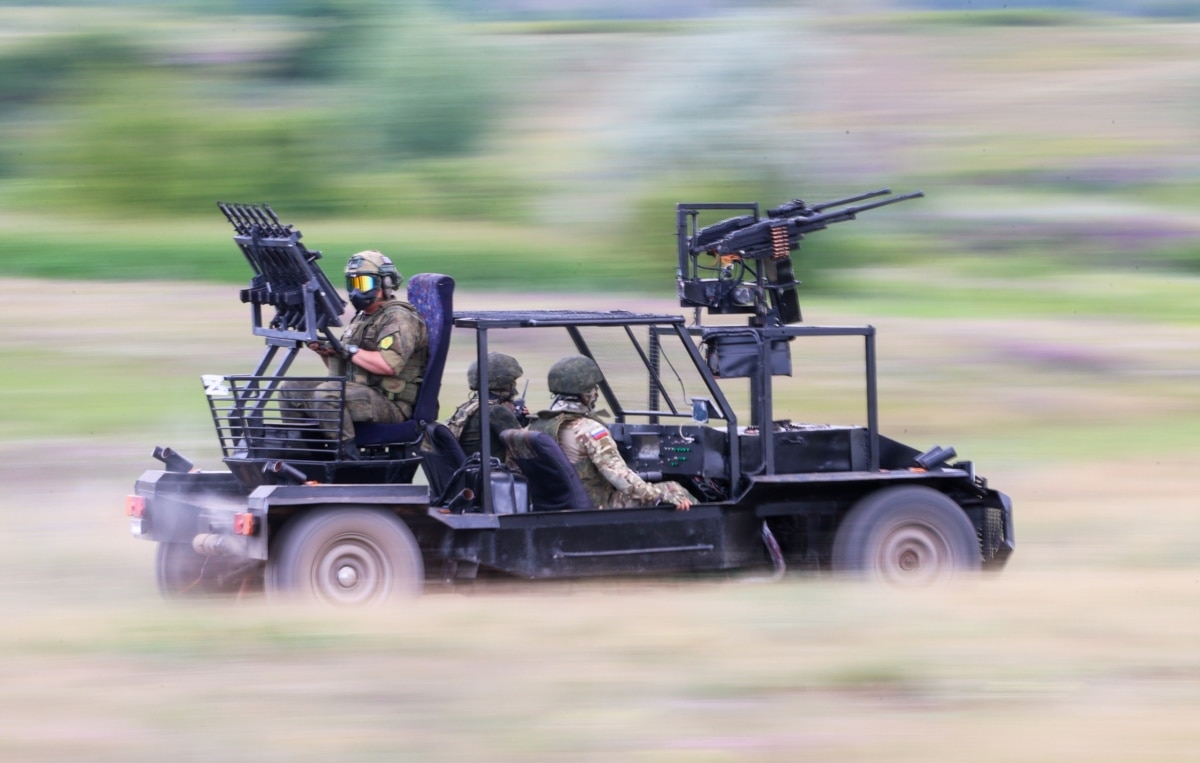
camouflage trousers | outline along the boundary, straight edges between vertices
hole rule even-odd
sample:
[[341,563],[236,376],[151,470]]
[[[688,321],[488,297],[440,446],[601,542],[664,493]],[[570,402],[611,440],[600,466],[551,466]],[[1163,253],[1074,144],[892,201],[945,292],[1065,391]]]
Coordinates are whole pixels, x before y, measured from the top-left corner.
[[354,422],[366,422],[392,424],[408,420],[412,414],[411,405],[389,399],[380,389],[355,382],[345,382],[345,408],[339,411],[341,382],[337,380],[323,381],[289,381],[282,384],[281,407],[300,417],[316,421],[322,432],[331,439],[349,440],[355,436]]

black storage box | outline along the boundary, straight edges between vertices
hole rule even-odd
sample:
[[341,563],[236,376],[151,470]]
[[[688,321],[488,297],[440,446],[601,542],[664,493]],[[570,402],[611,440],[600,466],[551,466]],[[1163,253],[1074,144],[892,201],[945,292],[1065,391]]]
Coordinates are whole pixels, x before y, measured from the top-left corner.
[[[759,336],[749,332],[721,333],[708,336],[703,339],[706,350],[707,363],[714,375],[720,378],[737,378],[753,376],[759,365]],[[769,358],[771,376],[792,376],[790,355],[789,338],[770,339]]]

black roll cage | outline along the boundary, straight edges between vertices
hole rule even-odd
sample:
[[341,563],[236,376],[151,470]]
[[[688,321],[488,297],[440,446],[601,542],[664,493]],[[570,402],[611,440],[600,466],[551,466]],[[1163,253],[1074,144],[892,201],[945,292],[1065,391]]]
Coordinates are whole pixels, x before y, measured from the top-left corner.
[[[737,415],[698,348],[696,338],[739,335],[753,337],[757,350],[757,372],[750,375],[752,426],[773,421],[773,387],[771,374],[762,371],[771,368],[770,354],[773,341],[804,337],[856,336],[863,337],[866,392],[868,464],[870,472],[879,472],[880,455],[875,330],[873,326],[685,326],[685,319],[681,316],[625,312],[543,311],[455,311],[453,326],[476,331],[476,360],[479,379],[488,379],[488,339],[489,331],[518,328],[564,328],[580,354],[596,359],[581,331],[580,327],[622,327],[649,377],[651,408],[661,396],[670,411],[625,409],[606,380],[599,387],[617,422],[624,423],[629,416],[646,416],[653,425],[662,417],[691,417],[691,412],[683,413],[664,386],[658,366],[661,337],[677,335],[709,392],[717,418],[726,421],[728,436],[727,476],[731,495],[741,494],[743,485]],[[480,397],[480,428],[481,484],[486,486],[481,500],[484,513],[492,512],[491,476],[490,400],[484,393]],[[774,437],[762,437],[764,476],[775,476]],[[649,328],[649,343],[645,347],[632,330],[635,325]]]

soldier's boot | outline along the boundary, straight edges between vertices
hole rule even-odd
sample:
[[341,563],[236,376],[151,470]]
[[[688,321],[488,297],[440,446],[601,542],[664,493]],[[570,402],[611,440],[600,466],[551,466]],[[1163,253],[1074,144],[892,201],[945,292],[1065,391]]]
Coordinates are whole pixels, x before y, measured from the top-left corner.
[[339,460],[346,461],[359,461],[364,460],[357,445],[355,437],[349,439],[340,441],[338,456]]

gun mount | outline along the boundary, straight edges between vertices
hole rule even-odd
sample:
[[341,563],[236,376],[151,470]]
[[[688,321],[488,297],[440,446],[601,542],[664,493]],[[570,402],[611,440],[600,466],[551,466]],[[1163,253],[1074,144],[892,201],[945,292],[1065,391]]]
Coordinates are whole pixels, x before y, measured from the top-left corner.
[[[679,203],[676,208],[678,258],[677,287],[681,306],[706,309],[711,314],[750,313],[755,326],[777,326],[802,321],[791,257],[806,234],[822,230],[832,224],[856,219],[857,214],[923,196],[920,191],[855,206],[846,205],[891,194],[890,189],[884,188],[850,197],[811,205],[798,198],[768,210],[765,218],[761,216],[759,203]],[[713,210],[748,211],[745,215],[729,218],[704,227],[698,227],[700,212]],[[700,263],[701,254],[715,259],[712,264]]]
[[[262,375],[280,348],[288,349],[277,375],[284,374],[302,344],[326,339],[337,346],[337,340],[328,329],[342,326],[341,316],[347,306],[317,263],[322,256],[320,252],[307,249],[300,241],[302,234],[291,225],[282,223],[270,206],[218,202],[218,207],[235,229],[234,240],[254,271],[249,287],[240,291],[240,300],[252,306],[253,334],[264,337],[268,349],[254,375]],[[264,307],[275,309],[273,317],[264,322]]]

